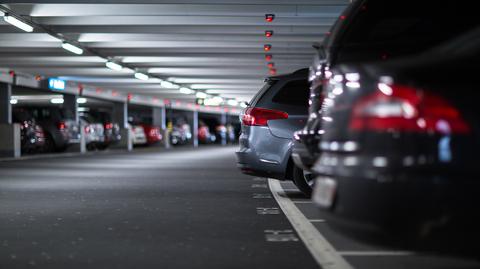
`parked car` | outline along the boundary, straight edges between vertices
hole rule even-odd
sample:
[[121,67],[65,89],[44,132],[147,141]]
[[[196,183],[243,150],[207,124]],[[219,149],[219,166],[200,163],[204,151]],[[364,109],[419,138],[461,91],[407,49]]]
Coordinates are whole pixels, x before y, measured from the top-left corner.
[[258,176],[275,178],[280,180],[291,179],[295,176],[295,167],[291,159],[292,136],[294,132],[304,126],[307,117],[309,89],[307,78],[308,69],[301,69],[291,74],[267,78],[265,85],[256,95],[241,114],[241,122],[240,149],[236,152],[237,160],[237,165],[243,173]]
[[172,127],[172,130],[170,134],[170,143],[173,145],[182,145],[186,144],[190,141],[192,137],[191,130],[189,125],[185,123],[181,124],[178,124]]
[[198,132],[198,139],[199,143],[203,144],[207,144],[214,143],[216,140],[216,135],[211,133],[209,128],[204,122],[200,121],[199,123]]
[[132,141],[132,143],[134,146],[145,145],[147,144],[147,136],[146,136],[144,128],[140,125],[136,125],[131,123],[129,123],[130,134]]
[[[321,109],[324,98],[327,97],[323,89],[323,81],[341,78],[332,76],[331,69],[343,63],[384,62],[425,51],[469,29],[478,23],[473,16],[466,16],[453,22],[444,19],[452,14],[461,14],[468,10],[473,8],[471,2],[465,1],[457,5],[444,5],[437,8],[432,12],[432,3],[428,1],[420,2],[411,0],[403,1],[359,0],[352,2],[335,24],[323,42],[318,48],[318,52],[310,69],[311,91],[309,117],[307,123],[302,130],[295,133],[292,157],[296,165],[304,170],[309,171],[321,152],[318,146],[324,131],[322,125],[325,121]],[[309,181],[304,187],[312,186],[314,181]]]
[[104,129],[104,125],[91,117],[86,115],[80,117],[81,126],[83,126],[85,134],[85,141],[87,149],[90,150],[102,149],[105,142]]
[[25,109],[43,129],[45,136],[45,143],[44,148],[46,152],[63,151],[71,144],[79,142],[80,138],[79,126],[73,117],[72,113],[67,110],[57,106],[14,106],[17,108]]
[[147,144],[151,145],[160,142],[162,139],[161,129],[159,126],[155,126],[150,124],[141,123],[143,124],[139,124],[143,127],[147,140]]
[[330,80],[325,86],[327,96],[322,113],[325,119],[322,125],[324,132],[320,146],[322,153],[312,169],[318,174],[313,198],[331,224],[349,231],[353,235],[363,239],[370,234],[374,239],[390,237],[396,241],[421,247],[457,252],[471,252],[478,257],[476,245],[480,236],[478,229],[480,194],[478,163],[478,153],[480,149],[480,111],[477,103],[480,97],[476,76],[477,64],[480,59],[480,29],[444,47],[422,55],[384,63],[356,64],[341,65],[331,70],[333,76],[344,79]]
[[225,125],[221,124],[220,124],[215,127],[215,132],[216,140],[218,143],[222,143],[222,141],[225,141],[226,144],[227,140],[227,129]]
[[118,123],[113,122],[112,118],[110,113],[106,111],[90,109],[88,112],[84,112],[84,114],[89,116],[95,121],[103,124],[104,136],[104,141],[101,143],[99,143],[95,146],[100,149],[105,149],[109,146],[113,144],[117,143],[121,140],[120,127]]
[[12,114],[13,122],[20,124],[21,136],[21,153],[33,153],[42,151],[45,143],[45,135],[42,128],[36,123],[34,118],[29,114],[27,110],[20,108],[15,108]]
[[234,126],[231,124],[227,124],[226,128],[227,142],[227,143],[231,143],[231,144],[235,143],[237,139],[237,135],[236,135]]

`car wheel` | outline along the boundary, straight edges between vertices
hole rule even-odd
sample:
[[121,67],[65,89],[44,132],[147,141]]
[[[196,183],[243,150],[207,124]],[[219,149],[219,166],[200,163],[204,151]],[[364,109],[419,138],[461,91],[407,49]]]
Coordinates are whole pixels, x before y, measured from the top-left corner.
[[313,189],[314,181],[314,177],[312,173],[304,170],[294,165],[293,168],[293,181],[298,188],[303,193],[307,196],[310,197]]
[[43,151],[46,152],[50,153],[55,151],[56,146],[54,141],[51,135],[50,134],[46,134],[45,139],[44,145],[43,147]]

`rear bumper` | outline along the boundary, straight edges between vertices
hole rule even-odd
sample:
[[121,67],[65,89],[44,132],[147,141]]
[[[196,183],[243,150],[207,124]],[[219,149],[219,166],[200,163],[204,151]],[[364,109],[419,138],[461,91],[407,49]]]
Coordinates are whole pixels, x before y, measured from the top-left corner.
[[[478,208],[480,201],[480,183],[477,175],[444,173],[434,169],[424,170],[415,170],[411,169],[395,170],[387,168],[380,169],[369,167],[346,167],[337,163],[338,169],[331,169],[327,167],[322,171],[331,171],[318,175],[313,195],[313,199],[321,208],[329,222],[356,237],[363,239],[374,238],[372,240],[390,238],[398,242],[404,240],[412,240],[416,243],[443,242],[448,244],[456,240],[466,242],[472,239],[478,240],[480,236],[478,229],[480,214]],[[335,181],[334,193],[331,205],[321,204],[322,193],[320,181]],[[321,166],[316,163],[315,171],[322,170]],[[445,247],[440,243],[434,247]]]
[[241,171],[243,173],[249,175],[261,177],[284,178],[284,173],[279,171],[279,164],[274,163],[262,162],[260,160],[257,156],[252,150],[248,149],[242,149],[236,152],[237,162],[237,166]]
[[271,132],[269,128],[261,126],[252,126],[248,131],[242,132],[239,139],[240,145],[240,149],[236,152],[237,160],[237,165],[243,173],[256,176],[269,177],[281,180],[285,180],[287,177],[287,170],[289,159],[291,154],[292,140],[275,136]]

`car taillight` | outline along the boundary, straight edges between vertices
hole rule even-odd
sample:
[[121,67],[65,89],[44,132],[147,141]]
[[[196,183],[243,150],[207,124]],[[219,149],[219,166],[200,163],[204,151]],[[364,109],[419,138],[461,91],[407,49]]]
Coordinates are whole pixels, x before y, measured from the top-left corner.
[[57,126],[59,130],[63,130],[66,129],[66,125],[65,122],[59,122]]
[[360,100],[354,105],[350,125],[350,129],[357,131],[367,130],[380,131],[386,131],[390,130],[412,132],[427,132],[451,134],[465,134],[470,132],[470,127],[464,120],[459,111],[444,98],[430,92],[421,90],[406,86],[398,85],[389,85],[380,83],[376,92]]
[[242,122],[244,125],[251,126],[267,126],[267,122],[270,120],[287,119],[289,115],[285,112],[280,111],[261,108],[247,108],[242,116]]
[[113,127],[113,123],[106,123],[105,125],[105,129],[112,129]]
[[156,136],[158,132],[158,130],[154,128],[151,128],[149,132],[150,136]]

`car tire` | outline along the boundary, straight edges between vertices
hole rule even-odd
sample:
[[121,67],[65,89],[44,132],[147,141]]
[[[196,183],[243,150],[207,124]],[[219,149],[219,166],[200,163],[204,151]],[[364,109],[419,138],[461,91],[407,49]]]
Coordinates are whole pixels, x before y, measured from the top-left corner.
[[294,183],[302,193],[309,197],[311,196],[313,188],[314,180],[312,173],[311,173],[300,168],[295,165],[293,165],[293,181]]
[[43,152],[50,153],[55,152],[56,146],[55,142],[52,137],[51,134],[47,133],[45,136],[45,140],[43,148]]

